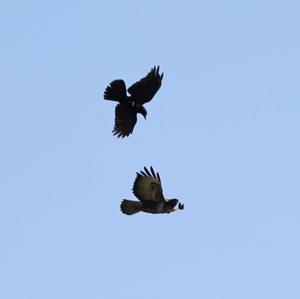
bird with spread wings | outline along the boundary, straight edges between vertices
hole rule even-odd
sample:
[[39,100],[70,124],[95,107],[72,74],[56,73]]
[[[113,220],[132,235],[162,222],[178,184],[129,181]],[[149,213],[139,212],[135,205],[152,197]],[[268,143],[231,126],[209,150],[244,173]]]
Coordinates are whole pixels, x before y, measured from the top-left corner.
[[140,201],[134,201],[126,199],[123,200],[120,207],[122,212],[127,215],[132,215],[142,211],[144,212],[156,214],[163,213],[170,213],[175,211],[184,209],[184,205],[177,200],[179,199],[171,199],[167,200],[164,198],[161,180],[159,173],[155,173],[155,172],[151,165],[150,171],[144,166],[144,171],[140,171],[137,175],[133,185],[133,193]]
[[[104,99],[119,102],[115,108],[115,124],[112,132],[115,136],[124,138],[128,136],[132,133],[137,120],[137,114],[141,113],[146,120],[147,112],[143,105],[144,104],[152,100],[152,99],[161,86],[163,77],[163,73],[159,74],[159,67],[154,66],[146,76],[132,85],[126,90],[126,85],[124,80],[118,79],[111,82],[106,88],[104,94]],[[130,95],[129,97],[127,94],[127,90]]]

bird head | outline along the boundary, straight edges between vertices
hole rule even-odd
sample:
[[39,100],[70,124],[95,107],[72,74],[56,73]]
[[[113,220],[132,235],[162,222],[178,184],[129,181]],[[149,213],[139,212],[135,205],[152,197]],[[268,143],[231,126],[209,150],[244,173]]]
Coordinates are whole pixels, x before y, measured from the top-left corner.
[[[180,204],[178,199],[171,199],[166,202],[166,209],[170,212],[172,212],[178,210],[183,210],[184,208],[184,206],[181,202]],[[176,205],[178,204],[178,206],[176,209]]]
[[137,112],[143,115],[143,116],[146,120],[147,115],[147,111],[142,105],[138,105],[140,106],[137,106]]

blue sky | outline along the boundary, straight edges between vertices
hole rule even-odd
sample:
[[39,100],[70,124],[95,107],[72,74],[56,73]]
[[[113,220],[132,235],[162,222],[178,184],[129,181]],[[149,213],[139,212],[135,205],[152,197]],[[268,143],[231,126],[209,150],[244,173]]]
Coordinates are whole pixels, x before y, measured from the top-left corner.
[[[299,132],[300,120],[299,53],[300,5],[298,1],[63,1],[7,1],[0,4],[1,57],[0,124],[1,148],[0,169],[0,297],[6,299],[165,298],[248,299],[300,298],[299,184],[300,170],[300,151]],[[120,141],[111,134],[114,118],[114,103],[103,100],[103,90],[112,79],[121,78],[129,85],[143,77],[154,65],[159,65],[165,74],[162,87],[152,102],[147,104],[148,121],[140,117],[133,135]],[[123,198],[134,198],[131,191],[136,171],[151,165],[160,172],[166,197],[178,197],[185,205],[185,211],[166,215],[139,214],[129,217],[120,213],[119,204]]]

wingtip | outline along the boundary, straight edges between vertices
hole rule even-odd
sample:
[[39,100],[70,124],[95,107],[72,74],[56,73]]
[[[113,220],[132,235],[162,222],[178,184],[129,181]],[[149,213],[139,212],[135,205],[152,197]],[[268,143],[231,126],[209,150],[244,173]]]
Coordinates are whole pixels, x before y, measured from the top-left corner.
[[152,166],[150,166],[150,169],[152,176],[156,178],[157,180],[157,177],[154,170]]
[[121,138],[122,139],[129,136],[131,134],[125,134],[121,132],[116,131],[114,128],[112,131],[113,135],[117,137],[117,138]]
[[160,80],[162,80],[164,75],[163,71],[161,74],[159,74],[160,68],[159,64],[158,66],[154,66],[152,69],[152,70],[155,74],[155,75],[160,77]]
[[157,173],[157,177],[160,183],[161,183],[161,179],[158,171]]
[[151,174],[147,168],[145,166],[144,169],[147,175],[150,176],[151,176]]
[[160,68],[159,64],[158,66],[154,65],[151,70],[152,71],[156,74],[158,74],[160,69]]

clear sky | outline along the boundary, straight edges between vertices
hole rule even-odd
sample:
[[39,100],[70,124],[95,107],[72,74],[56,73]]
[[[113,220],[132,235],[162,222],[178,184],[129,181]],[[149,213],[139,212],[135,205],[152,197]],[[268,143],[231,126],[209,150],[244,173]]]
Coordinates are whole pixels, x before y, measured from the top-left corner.
[[[0,153],[0,299],[76,299],[117,298],[128,299],[176,298],[235,299],[300,299],[300,182],[300,143],[299,138],[300,116],[300,38],[300,1],[130,1],[2,1],[0,5],[1,56],[0,123],[1,148]],[[112,79],[122,78],[129,85],[143,77],[155,65],[159,65],[164,74],[163,84],[153,101],[147,104],[148,121],[140,117],[133,135],[126,139],[118,139],[111,134],[114,120],[114,102],[103,101],[103,91]],[[139,214],[129,217],[120,213],[119,206],[123,198],[134,199],[131,190],[136,171],[151,165],[160,172],[166,198],[178,197],[185,205],[184,211],[166,215]]]

